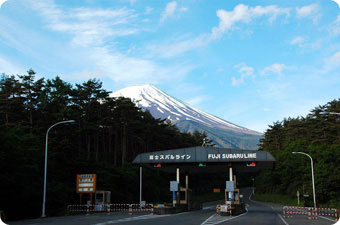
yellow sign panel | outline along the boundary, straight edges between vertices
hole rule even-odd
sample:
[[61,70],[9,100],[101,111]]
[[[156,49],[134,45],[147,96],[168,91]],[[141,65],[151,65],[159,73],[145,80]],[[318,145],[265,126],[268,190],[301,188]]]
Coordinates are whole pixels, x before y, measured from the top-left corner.
[[77,185],[76,189],[77,193],[95,193],[96,189],[96,174],[78,174],[77,177]]
[[220,193],[221,192],[220,188],[214,188],[213,191],[215,193]]

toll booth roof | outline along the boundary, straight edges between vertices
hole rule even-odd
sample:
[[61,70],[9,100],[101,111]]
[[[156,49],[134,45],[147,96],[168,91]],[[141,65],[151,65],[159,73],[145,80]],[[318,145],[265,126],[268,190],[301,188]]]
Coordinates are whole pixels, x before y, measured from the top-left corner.
[[267,169],[273,169],[276,161],[274,157],[269,152],[254,150],[246,150],[223,148],[209,147],[205,147],[197,146],[199,147],[194,147],[168,150],[138,154],[133,163],[144,167],[167,172],[172,173],[176,172],[176,168],[181,168],[181,172],[192,173],[213,173],[218,172],[231,166],[235,172],[258,172]]

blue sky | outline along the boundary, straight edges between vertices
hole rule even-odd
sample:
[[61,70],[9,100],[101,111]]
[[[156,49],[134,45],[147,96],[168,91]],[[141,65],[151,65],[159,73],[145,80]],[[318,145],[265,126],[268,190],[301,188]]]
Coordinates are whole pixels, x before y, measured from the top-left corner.
[[132,85],[152,84],[171,95],[207,112],[242,126],[262,132],[275,121],[288,117],[304,116],[313,108],[340,97],[340,7],[332,0],[298,0],[294,1],[280,0],[227,0],[186,0],[180,1],[142,0],[8,0],[0,7],[0,73],[13,74],[22,74],[30,68],[34,69],[40,77],[52,78],[58,75],[68,82],[79,83],[91,78],[97,78],[101,80],[105,89],[113,91]]

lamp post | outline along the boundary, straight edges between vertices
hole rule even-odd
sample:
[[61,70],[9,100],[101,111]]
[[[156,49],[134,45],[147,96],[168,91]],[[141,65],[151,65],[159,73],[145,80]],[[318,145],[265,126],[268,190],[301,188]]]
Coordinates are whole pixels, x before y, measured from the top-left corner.
[[46,133],[46,137],[45,158],[44,175],[44,182],[43,199],[42,212],[42,216],[40,217],[46,217],[45,211],[46,197],[46,190],[47,166],[47,162],[48,144],[48,134],[51,129],[56,126],[60,124],[67,123],[73,123],[76,121],[74,120],[70,120],[66,121],[63,121],[56,123],[49,127]]
[[254,182],[255,178],[254,177],[252,178],[253,184],[253,193],[251,194],[255,195],[255,186]]
[[140,167],[140,197],[139,195],[140,201],[140,206],[142,203],[142,167]]
[[311,161],[312,178],[313,192],[314,208],[316,208],[316,202],[315,187],[314,176],[313,161],[312,157],[308,154],[303,152],[292,152],[292,154],[301,154],[309,157]]

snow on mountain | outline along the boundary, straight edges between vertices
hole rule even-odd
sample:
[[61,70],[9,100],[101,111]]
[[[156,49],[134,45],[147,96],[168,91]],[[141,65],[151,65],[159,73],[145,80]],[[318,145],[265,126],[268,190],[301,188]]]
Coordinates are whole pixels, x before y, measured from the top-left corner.
[[216,128],[220,130],[230,130],[237,133],[253,135],[259,136],[263,134],[237,125],[202,111],[183,102],[175,98],[170,96],[164,92],[157,88],[151,85],[142,85],[140,86],[133,86],[122,89],[110,94],[110,97],[124,97],[131,98],[133,102],[141,108],[149,110],[152,115],[156,118],[168,119],[175,124],[179,122],[188,121],[195,122],[203,125],[210,128]]

